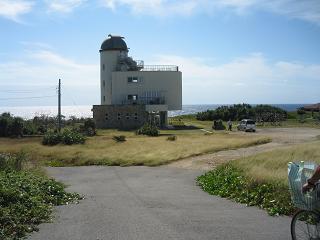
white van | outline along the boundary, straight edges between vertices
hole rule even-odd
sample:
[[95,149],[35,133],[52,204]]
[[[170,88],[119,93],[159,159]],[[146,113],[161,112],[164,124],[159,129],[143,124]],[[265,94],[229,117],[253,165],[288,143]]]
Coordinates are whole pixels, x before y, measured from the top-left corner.
[[256,130],[256,128],[255,121],[250,119],[245,119],[241,120],[241,121],[237,127],[238,130],[241,131],[247,131],[245,132],[250,131],[255,132]]

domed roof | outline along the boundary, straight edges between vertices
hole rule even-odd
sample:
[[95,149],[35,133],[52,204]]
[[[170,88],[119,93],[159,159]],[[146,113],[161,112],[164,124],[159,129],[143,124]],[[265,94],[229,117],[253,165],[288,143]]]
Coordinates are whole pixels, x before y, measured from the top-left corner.
[[125,42],[121,36],[112,36],[110,33],[108,36],[109,38],[104,41],[101,46],[101,50],[99,51],[117,50],[126,51],[128,50],[127,46]]

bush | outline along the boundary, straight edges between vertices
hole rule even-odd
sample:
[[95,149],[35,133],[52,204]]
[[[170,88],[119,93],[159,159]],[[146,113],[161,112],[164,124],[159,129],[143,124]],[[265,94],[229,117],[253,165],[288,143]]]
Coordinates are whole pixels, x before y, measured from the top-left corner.
[[225,130],[226,128],[223,123],[222,120],[218,120],[218,121],[215,120],[213,124],[212,129],[217,130]]
[[203,190],[213,195],[217,195],[226,198],[233,199],[238,202],[246,204],[248,206],[257,206],[266,210],[271,215],[278,215],[282,214],[291,215],[295,210],[295,208],[291,202],[291,197],[287,186],[277,182],[257,182],[245,176],[243,172],[234,167],[230,164],[226,164],[220,166],[214,170],[207,173],[197,178],[197,181]]
[[147,124],[146,124],[141,127],[141,128],[136,131],[136,134],[140,135],[157,136],[159,135],[159,131],[157,127],[155,125]]
[[260,105],[252,106],[248,104],[235,104],[231,106],[221,106],[214,110],[209,110],[202,112],[197,113],[196,118],[197,120],[201,120],[203,121],[208,120],[212,121],[222,119],[223,121],[227,121],[230,119],[233,121],[239,121],[246,118],[252,118],[259,122],[276,122],[283,121],[287,119],[287,113],[285,110],[269,105]]
[[175,135],[170,135],[172,136],[168,136],[167,139],[169,141],[176,141],[177,140],[177,136]]
[[82,134],[72,131],[68,129],[65,129],[62,133],[48,132],[48,133],[44,135],[42,142],[43,145],[55,145],[60,143],[68,145],[77,144],[84,144],[86,139],[85,138]]
[[84,121],[84,124],[79,126],[79,132],[87,136],[92,136],[96,135],[96,125],[94,120],[90,118],[89,118]]
[[86,139],[85,138],[81,133],[79,133],[72,131],[68,129],[66,129],[62,132],[61,137],[61,143],[68,145],[77,144],[84,144]]
[[50,131],[51,132],[46,133],[43,138],[42,143],[44,145],[55,145],[59,144],[62,140],[62,138],[61,134]]
[[122,142],[126,141],[126,137],[123,135],[119,135],[121,136],[113,136],[113,140],[115,140],[117,142]]
[[22,151],[15,155],[4,153],[0,153],[0,171],[8,170],[12,170],[21,171],[23,163],[26,161],[26,156],[25,152]]
[[37,225],[50,219],[53,205],[61,205],[70,203],[81,199],[78,194],[65,192],[64,185],[46,177],[22,171],[0,171],[0,239],[16,239],[23,238],[28,233],[37,230]]

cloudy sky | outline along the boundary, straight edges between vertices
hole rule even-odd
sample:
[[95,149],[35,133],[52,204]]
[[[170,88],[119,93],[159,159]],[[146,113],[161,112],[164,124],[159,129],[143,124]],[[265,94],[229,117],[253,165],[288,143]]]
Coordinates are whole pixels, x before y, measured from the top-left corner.
[[59,77],[63,82],[63,104],[68,105],[99,104],[99,49],[102,42],[110,33],[124,36],[130,50],[129,54],[135,58],[144,60],[146,64],[178,64],[183,74],[183,104],[260,103],[307,103],[320,102],[320,0],[63,0],[0,0],[0,106],[45,105],[56,105],[56,87]]

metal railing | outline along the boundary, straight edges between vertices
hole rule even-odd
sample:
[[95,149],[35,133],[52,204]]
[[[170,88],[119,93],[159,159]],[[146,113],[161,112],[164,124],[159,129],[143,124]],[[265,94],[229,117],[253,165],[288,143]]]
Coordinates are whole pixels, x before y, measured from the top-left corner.
[[179,71],[178,66],[172,65],[144,65],[144,67],[140,70],[143,71]]
[[165,98],[163,97],[140,97],[136,100],[130,99],[131,100],[126,99],[122,101],[122,104],[126,104],[131,105],[135,104],[152,105],[160,105],[165,104]]

